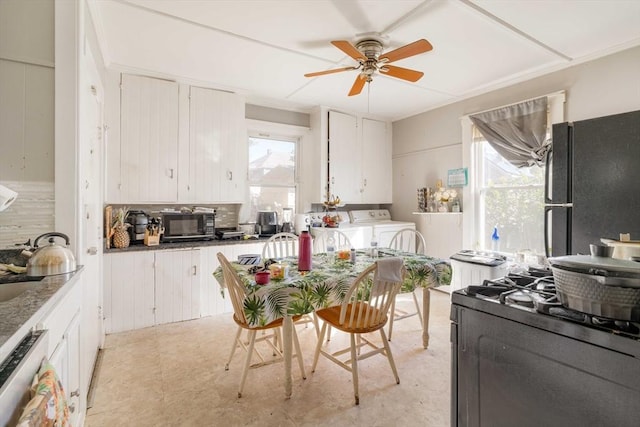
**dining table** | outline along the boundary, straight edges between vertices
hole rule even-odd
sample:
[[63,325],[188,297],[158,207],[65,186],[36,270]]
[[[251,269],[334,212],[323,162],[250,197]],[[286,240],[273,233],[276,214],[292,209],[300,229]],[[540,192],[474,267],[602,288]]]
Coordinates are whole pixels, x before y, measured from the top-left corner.
[[[250,325],[257,326],[265,325],[279,318],[283,318],[283,345],[285,376],[285,394],[288,399],[291,395],[292,385],[291,372],[293,316],[312,313],[317,310],[342,303],[346,292],[360,273],[376,261],[377,257],[402,257],[406,270],[405,278],[400,292],[412,292],[419,287],[423,288],[423,324],[422,343],[424,348],[428,348],[429,340],[428,330],[429,322],[430,289],[443,285],[449,285],[451,280],[451,265],[447,260],[386,248],[380,248],[375,258],[368,251],[362,250],[356,251],[355,262],[345,259],[331,257],[325,253],[314,254],[312,258],[312,267],[310,271],[298,271],[297,257],[290,257],[274,260],[264,260],[260,265],[254,266],[231,262],[232,266],[237,272],[246,289],[244,304],[245,315]],[[272,263],[279,264],[278,270],[285,271],[284,277],[272,277],[267,284],[256,284],[255,272]],[[212,273],[221,286],[221,293],[224,298],[225,285],[222,271],[220,266]]]

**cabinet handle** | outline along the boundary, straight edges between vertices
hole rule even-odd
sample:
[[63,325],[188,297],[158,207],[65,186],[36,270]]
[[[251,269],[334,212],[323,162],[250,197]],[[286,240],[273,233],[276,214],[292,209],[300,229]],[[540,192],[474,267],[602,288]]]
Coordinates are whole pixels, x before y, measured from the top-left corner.
[[233,180],[233,172],[228,170],[227,173],[227,178],[229,181]]
[[331,180],[331,184],[334,185],[335,185],[335,177],[332,177]]
[[75,403],[74,403],[70,405],[69,406],[68,408],[70,413],[74,413],[75,411]]
[[197,275],[197,266],[195,265],[191,268],[193,268],[193,274],[194,276]]
[[172,179],[174,178],[174,170],[175,169],[171,168],[169,170],[169,178]]
[[71,392],[70,397],[80,396],[80,392],[79,388],[77,389],[76,390]]
[[364,181],[364,185],[366,188],[367,184],[367,180],[365,177]]

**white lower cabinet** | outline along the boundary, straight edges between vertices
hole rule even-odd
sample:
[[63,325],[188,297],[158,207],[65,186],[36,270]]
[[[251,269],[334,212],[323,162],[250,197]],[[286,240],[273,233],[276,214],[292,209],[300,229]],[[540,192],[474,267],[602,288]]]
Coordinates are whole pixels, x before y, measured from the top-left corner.
[[104,325],[106,333],[111,333],[142,328],[155,325],[155,298],[154,294],[155,280],[155,255],[154,251],[134,252],[106,254],[104,258]]
[[162,324],[192,319],[200,317],[200,274],[199,270],[200,262],[200,250],[183,250],[181,251],[156,251],[155,256],[155,324]]
[[248,243],[219,246],[213,246],[200,249],[202,271],[201,290],[200,294],[201,302],[202,316],[206,316],[233,312],[233,307],[229,298],[223,298],[220,285],[213,275],[213,272],[220,266],[217,257],[218,252],[223,253],[228,260],[233,261],[237,260],[238,255],[245,254],[261,254],[264,242]]
[[77,283],[69,292],[42,321],[42,327],[49,330],[49,347],[47,353],[49,361],[55,369],[64,389],[69,407],[70,415],[70,425],[79,425],[79,420],[85,410],[87,390],[81,390],[81,356],[80,343],[81,286]]
[[73,426],[78,425],[78,419],[83,411],[81,407],[80,372],[80,309],[78,309],[67,329],[66,329],[62,339],[58,344],[49,359],[50,363],[54,366],[66,395],[70,416],[69,423]]
[[261,254],[264,242],[253,242],[203,247],[197,249],[144,251],[116,253],[107,253],[104,257],[104,311],[105,315],[104,324],[106,333],[113,333],[137,329],[160,324],[182,321],[217,314],[233,312],[233,308],[229,299],[222,296],[220,285],[212,273],[220,266],[216,254],[221,251],[231,262],[237,260],[238,255],[250,253]]
[[118,253],[106,254],[104,258],[104,279],[105,333],[112,333],[142,328],[155,325],[197,318],[201,316],[200,301],[200,249],[168,250]]

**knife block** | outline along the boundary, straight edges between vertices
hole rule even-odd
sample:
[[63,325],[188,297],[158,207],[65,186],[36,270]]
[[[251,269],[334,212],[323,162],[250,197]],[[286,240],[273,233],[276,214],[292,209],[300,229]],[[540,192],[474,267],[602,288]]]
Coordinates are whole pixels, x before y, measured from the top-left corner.
[[149,230],[145,230],[144,237],[144,245],[147,246],[155,246],[159,245],[159,240],[160,236],[159,234],[151,235],[149,232]]

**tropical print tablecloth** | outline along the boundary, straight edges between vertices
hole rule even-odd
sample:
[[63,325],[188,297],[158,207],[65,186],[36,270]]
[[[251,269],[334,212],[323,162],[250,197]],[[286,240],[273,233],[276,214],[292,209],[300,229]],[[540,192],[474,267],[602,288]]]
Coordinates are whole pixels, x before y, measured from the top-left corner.
[[[257,285],[249,266],[232,263],[244,284],[247,292],[244,303],[244,310],[250,324],[255,326],[267,324],[276,319],[288,315],[297,315],[310,313],[318,309],[342,303],[344,296],[356,277],[376,260],[363,251],[358,251],[355,265],[347,260],[336,259],[334,263],[329,263],[326,253],[313,255],[312,270],[306,273],[297,271],[297,258],[286,258],[279,261],[289,266],[288,276],[283,279],[272,279],[268,285]],[[384,248],[379,251],[379,256],[397,256],[403,259],[407,271],[401,292],[411,292],[417,287],[427,288],[451,284],[451,265],[445,260]],[[225,288],[221,267],[212,274],[220,284],[223,297]]]

